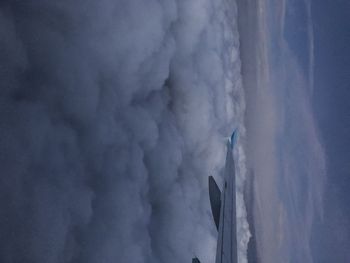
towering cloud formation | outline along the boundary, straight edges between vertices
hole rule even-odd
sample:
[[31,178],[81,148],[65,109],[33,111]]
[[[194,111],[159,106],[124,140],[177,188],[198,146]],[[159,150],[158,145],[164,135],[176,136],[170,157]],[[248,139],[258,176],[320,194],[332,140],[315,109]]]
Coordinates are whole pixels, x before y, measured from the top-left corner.
[[[87,263],[102,262],[186,262],[195,254],[209,262],[213,262],[216,239],[214,225],[210,215],[207,188],[207,177],[210,173],[219,174],[224,162],[225,144],[223,137],[228,135],[233,127],[240,127],[242,138],[245,133],[241,123],[244,107],[239,70],[237,31],[235,25],[236,8],[231,2],[206,0],[178,1],[133,0],[67,1],[28,0],[24,1],[3,1],[0,5],[0,75],[1,82],[0,111],[0,162],[1,170],[0,262],[82,262]],[[241,192],[238,192],[239,209],[239,233],[245,234],[240,245],[240,256],[243,261],[248,234]],[[240,191],[245,173],[244,154],[239,146],[238,186]]]

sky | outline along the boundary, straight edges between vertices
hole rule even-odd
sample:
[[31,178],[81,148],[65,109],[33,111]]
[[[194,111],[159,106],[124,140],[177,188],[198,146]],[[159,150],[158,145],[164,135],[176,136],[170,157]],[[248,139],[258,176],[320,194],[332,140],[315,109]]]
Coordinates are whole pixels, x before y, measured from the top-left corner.
[[[257,3],[257,33],[252,35],[256,40],[256,74],[248,72],[245,83],[255,83],[246,86],[248,134],[246,140],[251,141],[247,155],[249,162],[248,168],[254,175],[255,202],[254,209],[256,240],[259,262],[349,262],[349,220],[350,216],[348,207],[349,193],[348,161],[349,157],[349,90],[348,92],[350,65],[347,47],[349,42],[349,4],[344,1],[272,1],[250,1]],[[250,56],[255,56],[246,52],[242,59],[242,63],[254,61]],[[243,25],[241,31],[254,29]],[[248,35],[245,43],[250,40]]]
[[317,78],[315,82],[318,90],[313,99],[315,109],[327,154],[328,177],[324,200],[325,212],[324,220],[319,222],[314,229],[314,241],[315,261],[326,262],[333,260],[337,262],[348,262],[350,258],[349,250],[350,238],[350,211],[348,206],[350,198],[348,191],[350,184],[349,169],[350,147],[349,131],[350,124],[349,91],[350,55],[347,47],[350,40],[349,25],[350,4],[346,1],[322,1],[314,7],[313,12],[315,31],[315,71]]
[[[349,157],[349,116],[350,112],[348,102],[349,94],[348,90],[350,66],[349,61],[349,55],[346,47],[349,42],[349,23],[350,5],[345,1],[313,1],[311,9],[314,45],[313,51],[314,55],[313,69],[314,75],[314,85],[311,97],[311,103],[317,124],[319,137],[325,154],[326,170],[326,180],[324,184],[322,203],[323,216],[314,219],[310,244],[314,262],[346,262],[350,261],[349,248],[350,235],[349,224],[350,215],[348,207],[349,193],[348,195],[349,181],[348,163]],[[294,45],[294,52],[302,58],[303,49],[297,46],[303,36],[301,33],[288,41]],[[303,66],[303,59],[299,58],[299,63]],[[290,29],[291,32],[299,29]]]

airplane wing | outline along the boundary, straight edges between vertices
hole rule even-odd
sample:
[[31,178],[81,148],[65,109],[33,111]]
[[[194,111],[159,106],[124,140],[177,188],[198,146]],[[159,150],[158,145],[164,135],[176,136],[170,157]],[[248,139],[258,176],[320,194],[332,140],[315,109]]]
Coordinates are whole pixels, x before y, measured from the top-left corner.
[[234,263],[238,262],[237,253],[237,240],[236,217],[236,202],[235,179],[235,167],[233,155],[233,149],[235,138],[234,133],[230,141],[227,146],[227,151],[224,175],[224,184],[223,189],[221,195],[221,201],[220,216],[218,234],[217,248],[216,257],[216,263]]
[[[227,144],[227,150],[224,174],[224,184],[221,192],[213,177],[209,175],[209,194],[211,207],[214,221],[218,231],[216,258],[215,263],[238,263],[237,248],[237,239],[236,216],[236,196],[235,165],[233,155],[233,149],[237,136],[237,132],[234,131]],[[193,258],[191,263],[201,263],[197,258]]]

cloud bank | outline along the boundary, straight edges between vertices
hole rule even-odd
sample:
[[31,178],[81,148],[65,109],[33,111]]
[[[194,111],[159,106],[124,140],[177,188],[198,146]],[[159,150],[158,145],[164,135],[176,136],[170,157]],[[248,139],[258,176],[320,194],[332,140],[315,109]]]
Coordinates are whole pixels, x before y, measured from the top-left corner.
[[[192,256],[197,255],[205,262],[214,262],[216,235],[210,212],[207,188],[207,175],[220,173],[224,163],[225,145],[224,139],[235,126],[240,128],[241,140],[246,136],[243,125],[244,97],[241,86],[237,31],[235,24],[237,11],[234,3],[223,1],[118,0],[86,1],[3,1],[0,5],[0,72],[1,84],[0,109],[0,161],[1,171],[0,262],[85,262],[189,262]],[[238,145],[238,225],[240,262],[245,262],[246,245],[249,238],[242,195],[245,172],[245,158],[242,146]]]

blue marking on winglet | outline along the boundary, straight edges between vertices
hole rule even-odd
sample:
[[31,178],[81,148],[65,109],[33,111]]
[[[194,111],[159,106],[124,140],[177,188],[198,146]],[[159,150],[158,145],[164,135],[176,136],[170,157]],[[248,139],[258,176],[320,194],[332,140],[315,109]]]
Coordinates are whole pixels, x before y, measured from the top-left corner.
[[238,134],[238,131],[236,130],[234,130],[231,136],[230,141],[230,146],[232,150],[236,142]]

